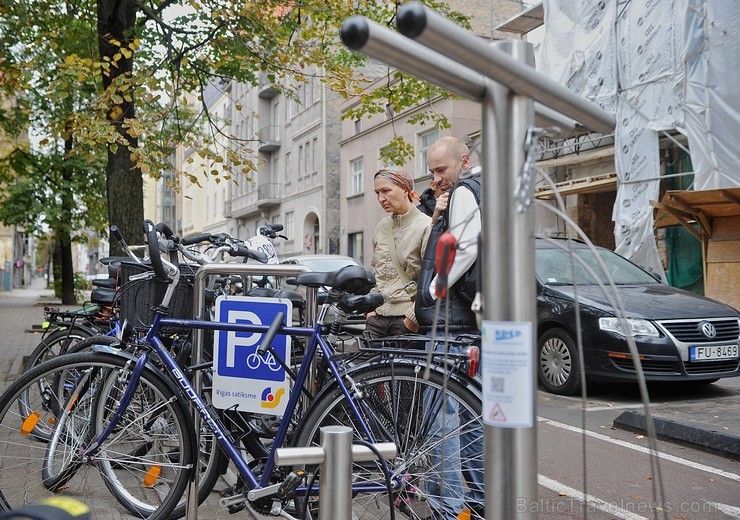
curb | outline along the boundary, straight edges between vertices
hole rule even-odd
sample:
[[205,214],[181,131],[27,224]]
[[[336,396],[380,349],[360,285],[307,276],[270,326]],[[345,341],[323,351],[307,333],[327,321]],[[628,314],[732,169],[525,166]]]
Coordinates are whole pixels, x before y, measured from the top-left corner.
[[[729,458],[740,458],[740,436],[724,433],[703,425],[692,425],[653,416],[653,420],[657,437],[663,439],[691,446]],[[612,422],[616,428],[639,433],[647,433],[647,422],[645,413],[630,411],[625,411]]]

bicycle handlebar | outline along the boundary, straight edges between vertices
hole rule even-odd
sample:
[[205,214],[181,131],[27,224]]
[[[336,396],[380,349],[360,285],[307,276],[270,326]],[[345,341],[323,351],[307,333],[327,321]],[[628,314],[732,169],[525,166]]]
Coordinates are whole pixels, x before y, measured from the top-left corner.
[[179,240],[172,230],[165,224],[160,222],[155,226],[157,231],[163,234],[166,238],[171,240],[174,242],[178,242]]
[[266,224],[268,225],[261,226],[258,230],[258,234],[262,235],[268,238],[272,238],[273,239],[278,237],[283,238],[287,240],[287,236],[279,235],[276,233],[283,230],[284,226],[281,224]]
[[181,244],[185,246],[191,245],[202,242],[209,241],[211,240],[212,235],[207,233],[195,235],[188,237],[182,238],[180,241]]
[[144,223],[143,227],[147,242],[151,264],[157,278],[162,281],[168,281],[167,272],[162,261],[160,254],[159,242],[156,228],[152,221],[147,219]]
[[268,257],[264,252],[256,250],[251,249],[247,247],[240,245],[235,245],[229,253],[233,256],[241,256],[253,259],[261,263],[267,263]]
[[110,225],[110,232],[112,236],[116,239],[124,252],[131,258],[138,263],[141,263],[141,259],[135,255],[125,241],[124,238],[119,229],[116,225]]

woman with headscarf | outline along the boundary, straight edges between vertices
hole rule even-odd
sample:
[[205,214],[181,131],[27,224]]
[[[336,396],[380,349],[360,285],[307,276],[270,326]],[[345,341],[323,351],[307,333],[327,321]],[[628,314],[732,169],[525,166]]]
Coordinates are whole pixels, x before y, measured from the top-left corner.
[[405,170],[398,168],[383,168],[374,174],[374,190],[381,206],[389,215],[381,220],[376,227],[373,239],[374,251],[371,266],[376,278],[376,290],[384,296],[384,304],[367,315],[366,331],[371,338],[376,338],[417,332],[419,328],[414,312],[414,300],[416,292],[416,281],[420,272],[421,262],[431,226],[431,218],[420,211],[414,201],[419,197],[414,191],[413,180]]

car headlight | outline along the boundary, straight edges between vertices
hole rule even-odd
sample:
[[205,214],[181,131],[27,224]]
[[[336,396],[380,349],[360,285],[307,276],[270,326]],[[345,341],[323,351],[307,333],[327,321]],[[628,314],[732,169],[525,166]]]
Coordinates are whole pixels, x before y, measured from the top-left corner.
[[603,317],[599,319],[599,326],[601,330],[618,334],[625,337],[629,335],[636,336],[659,336],[658,330],[650,321],[642,319],[621,319],[614,317]]

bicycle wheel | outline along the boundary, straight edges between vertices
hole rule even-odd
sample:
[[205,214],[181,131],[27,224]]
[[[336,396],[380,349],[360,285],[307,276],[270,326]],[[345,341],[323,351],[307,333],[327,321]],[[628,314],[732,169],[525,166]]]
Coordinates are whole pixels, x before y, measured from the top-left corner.
[[68,353],[88,352],[91,351],[94,346],[104,346],[119,349],[125,349],[126,343],[114,336],[96,335],[81,340],[68,348]]
[[53,357],[66,353],[69,348],[79,342],[94,335],[88,329],[72,325],[64,328],[60,328],[49,335],[41,341],[31,354],[24,368],[27,370]]
[[[193,457],[193,442],[190,422],[169,386],[153,371],[145,369],[130,404],[112,432],[90,458],[82,461],[80,454],[108,423],[113,409],[127,380],[128,360],[114,354],[98,353],[79,353],[56,357],[24,374],[0,396],[0,509],[15,509],[55,494],[72,497],[86,504],[93,510],[92,515],[105,518],[123,510],[117,503],[138,505],[127,509],[140,518],[167,518],[182,498],[189,479]],[[55,386],[47,385],[43,396],[39,390],[41,380],[61,382]],[[18,402],[22,397],[26,414],[19,413]],[[47,406],[53,400],[57,405]]]
[[[417,519],[428,518],[457,518],[457,514],[466,509],[472,513],[471,517],[482,516],[483,504],[483,448],[480,398],[460,383],[448,379],[442,370],[432,370],[429,380],[423,378],[424,367],[413,363],[396,361],[373,367],[361,368],[349,375],[358,387],[352,389],[355,401],[376,442],[395,442],[398,452],[396,458],[387,462],[393,489],[392,497],[388,497],[387,490],[368,491],[368,486],[384,482],[385,476],[380,463],[353,463],[353,517],[381,519],[390,517],[390,507],[394,508],[396,517]],[[352,426],[357,440],[369,441],[342,390],[335,384],[334,388],[322,395],[308,412],[302,425],[296,446],[318,445],[320,428],[330,425]],[[297,497],[297,507],[315,518],[319,500]],[[310,474],[318,468],[308,468]]]
[[[228,465],[227,457],[216,441],[212,433],[202,423],[199,439],[200,448],[199,453],[199,465],[198,500],[199,504],[207,499],[218,481],[219,476],[225,472]],[[79,342],[70,348],[70,352],[81,352],[90,351],[95,347],[109,347],[124,350],[128,349],[128,344],[111,336],[94,336]],[[202,393],[207,402],[210,402],[211,377],[207,370],[204,375]],[[185,512],[185,503],[181,502],[170,516],[177,518],[183,516]],[[122,492],[121,496],[124,502],[128,502],[126,494]]]

